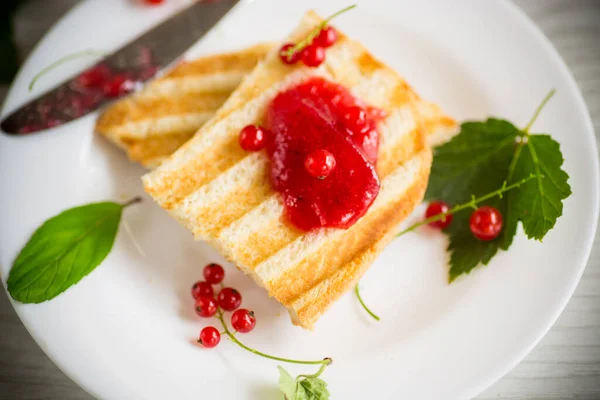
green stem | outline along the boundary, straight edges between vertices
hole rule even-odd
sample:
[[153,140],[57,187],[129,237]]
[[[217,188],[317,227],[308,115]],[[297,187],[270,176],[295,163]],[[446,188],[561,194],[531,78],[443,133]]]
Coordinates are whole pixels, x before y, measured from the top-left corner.
[[407,233],[412,231],[421,226],[424,225],[441,220],[447,216],[468,208],[476,208],[477,204],[498,196],[502,198],[502,194],[513,189],[517,188],[532,179],[536,179],[537,175],[530,175],[530,176],[512,184],[507,186],[506,180],[501,188],[478,198],[472,198],[469,202],[456,206],[444,213],[438,214],[414,224],[397,235],[396,237],[399,237]]
[[355,293],[361,305],[366,312],[373,318],[377,321],[380,321],[380,317],[370,310],[364,302],[360,294],[359,287],[358,283],[355,287]]
[[329,358],[330,362],[327,364],[324,363],[315,374],[301,374],[296,377],[296,380],[299,380],[299,378],[314,379],[318,378],[325,370],[331,363],[331,358],[330,360]]
[[527,137],[529,135],[529,131],[544,107],[556,92],[556,90],[552,89],[545,97],[535,111],[530,121],[523,130],[523,131]]
[[136,204],[142,202],[142,197],[138,196],[137,196],[126,202],[121,205],[123,209],[134,204]]
[[297,43],[286,51],[285,54],[286,57],[292,57],[296,53],[302,51],[306,47],[311,44],[315,37],[319,35],[320,31],[333,19],[338,16],[358,6],[356,5],[351,5],[333,14],[326,19],[310,32],[304,39]]
[[86,56],[101,56],[107,54],[101,51],[88,49],[68,55],[56,61],[50,65],[46,67],[36,74],[31,81],[29,87],[29,91],[32,91],[37,81],[44,75],[53,69],[63,64],[78,58]]
[[[322,360],[309,361],[288,359],[274,356],[264,353],[249,347],[240,342],[230,330],[224,320],[222,311],[219,307],[217,314],[217,318],[221,321],[225,332],[229,338],[231,340],[239,346],[245,350],[249,352],[260,356],[266,358],[278,361],[289,363],[311,365],[323,365],[322,369],[332,363],[331,358],[326,358]],[[320,369],[318,373],[319,375],[322,371]]]

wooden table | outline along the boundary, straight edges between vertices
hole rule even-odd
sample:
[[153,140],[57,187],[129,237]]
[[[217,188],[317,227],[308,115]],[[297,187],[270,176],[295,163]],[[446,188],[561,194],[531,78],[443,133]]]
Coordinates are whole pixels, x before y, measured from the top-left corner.
[[[510,373],[478,397],[477,399],[600,399],[600,237],[597,237],[587,268],[574,296],[554,327],[535,349]],[[600,140],[600,0],[516,0],[517,4],[522,7],[539,26],[554,44],[574,74],[586,100],[594,122],[596,135]],[[37,346],[24,328],[3,293],[0,294],[0,399],[20,400],[25,399],[63,400],[90,399],[88,395],[59,371]],[[78,0],[52,0],[52,7],[48,7],[48,0],[35,0],[19,12],[17,19],[17,41],[22,52],[26,53],[46,30],[52,22]],[[0,86],[0,99],[6,89]]]

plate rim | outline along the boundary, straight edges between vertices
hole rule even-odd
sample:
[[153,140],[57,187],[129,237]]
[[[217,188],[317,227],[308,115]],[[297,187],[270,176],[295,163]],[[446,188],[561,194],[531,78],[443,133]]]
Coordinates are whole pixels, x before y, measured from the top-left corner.
[[[472,398],[482,393],[500,380],[520,363],[540,342],[554,325],[568,304],[580,282],[589,260],[598,228],[600,208],[594,208],[593,213],[593,221],[589,226],[589,240],[583,247],[586,254],[583,258],[571,283],[566,289],[566,295],[561,299],[560,306],[555,308],[553,312],[548,312],[548,315],[552,314],[545,326],[541,326],[534,339],[519,352],[515,352],[511,360],[502,367],[489,373],[487,379],[483,379],[477,384],[463,390],[459,398]],[[566,62],[550,40],[528,14],[511,0],[503,0],[497,4],[505,7],[524,28],[531,34],[559,68],[559,72],[573,90],[576,102],[576,110],[582,113],[584,126],[592,135],[592,151],[598,155],[598,143],[592,119],[581,90]],[[49,349],[44,344],[43,335],[31,328],[27,319],[23,319],[14,301],[8,292],[4,281],[3,288],[10,303],[21,322],[37,345],[60,371],[79,387],[94,398],[102,398],[102,393],[97,392],[94,388],[76,377],[77,373],[68,371],[49,353]],[[31,57],[46,45],[47,37],[53,33],[63,22],[84,7],[90,1],[83,1],[73,7],[52,25],[37,44],[32,49],[22,65],[9,88],[0,111],[3,116],[7,110],[8,101],[13,95],[15,88],[14,82],[19,80],[24,70],[23,66],[30,62]],[[596,157],[592,157],[593,166],[591,176],[594,186],[592,203],[600,204],[600,160]]]

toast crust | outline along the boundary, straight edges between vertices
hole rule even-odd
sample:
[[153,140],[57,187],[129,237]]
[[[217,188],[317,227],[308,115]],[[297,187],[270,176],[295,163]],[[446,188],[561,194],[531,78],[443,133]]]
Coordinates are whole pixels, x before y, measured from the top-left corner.
[[[357,282],[379,253],[394,236],[397,226],[422,200],[428,180],[432,156],[427,141],[426,124],[419,111],[421,100],[401,77],[374,57],[361,45],[340,34],[337,43],[329,49],[326,62],[317,69],[281,64],[277,50],[271,51],[264,60],[239,86],[211,120],[202,126],[197,134],[154,170],[143,177],[145,190],[176,219],[193,232],[196,238],[208,242],[288,309],[294,323],[310,330],[329,306]],[[259,123],[271,99],[286,87],[303,81],[310,76],[320,76],[346,86],[356,96],[370,105],[385,110],[388,116],[378,125],[381,140],[377,169],[382,185],[379,195],[365,216],[349,229],[318,229],[307,233],[299,231],[282,220],[283,206],[278,194],[273,191],[268,178],[269,161],[265,152],[247,153],[241,150],[237,141],[239,130],[249,124]],[[296,42],[323,20],[314,13],[309,11],[287,41]]]

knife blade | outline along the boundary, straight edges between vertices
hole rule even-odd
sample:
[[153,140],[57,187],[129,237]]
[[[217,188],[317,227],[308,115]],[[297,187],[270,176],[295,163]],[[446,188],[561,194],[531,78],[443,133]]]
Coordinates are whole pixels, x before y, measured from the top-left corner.
[[114,100],[129,94],[145,82],[153,78],[161,71],[173,64],[195,43],[232,9],[241,0],[205,0],[196,2],[135,39],[83,72],[75,76],[12,112],[0,125],[3,132],[10,135],[29,134],[39,132],[70,122],[86,115]]

